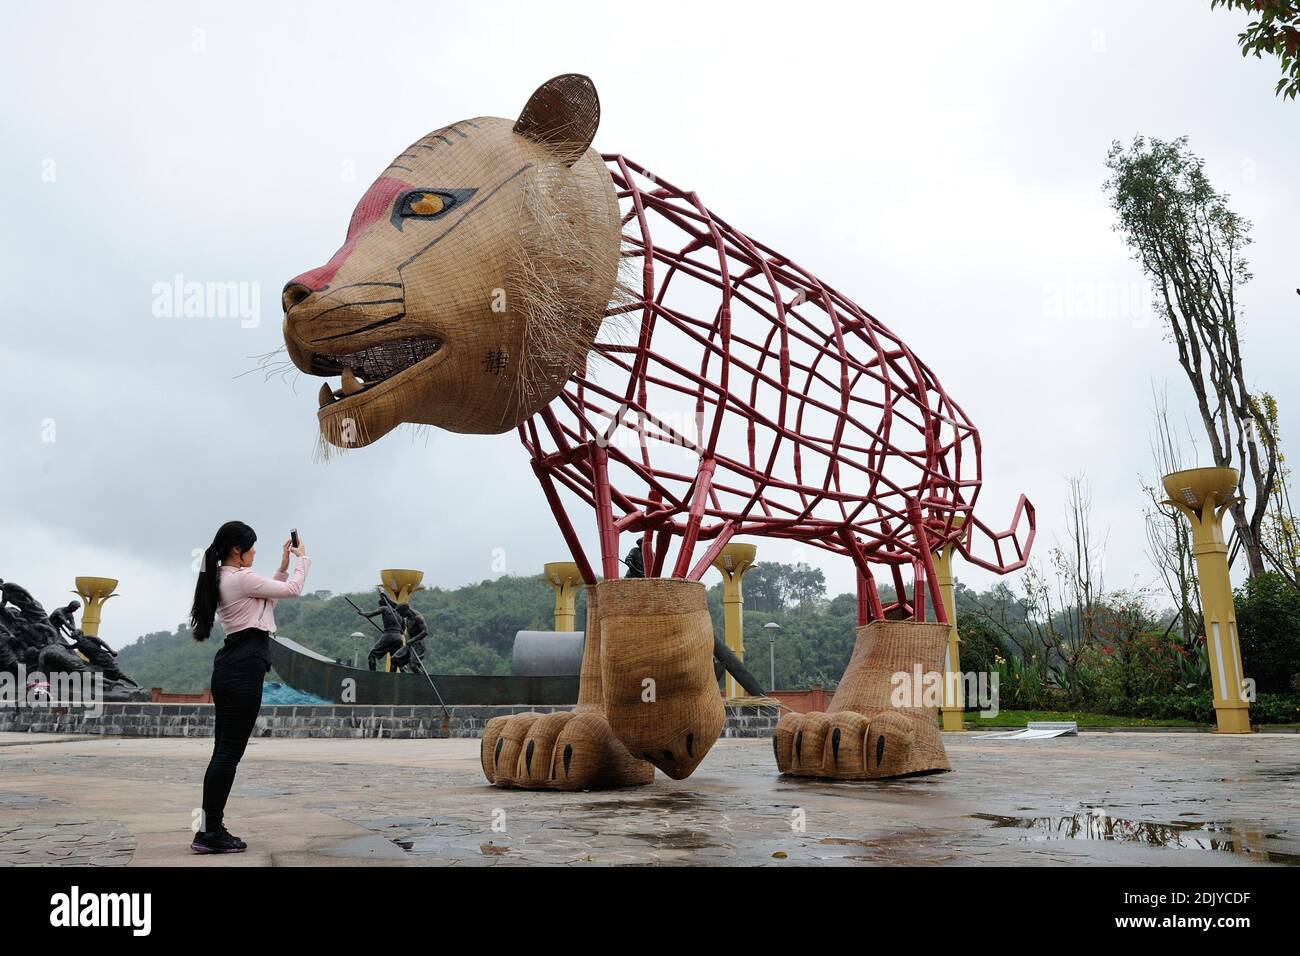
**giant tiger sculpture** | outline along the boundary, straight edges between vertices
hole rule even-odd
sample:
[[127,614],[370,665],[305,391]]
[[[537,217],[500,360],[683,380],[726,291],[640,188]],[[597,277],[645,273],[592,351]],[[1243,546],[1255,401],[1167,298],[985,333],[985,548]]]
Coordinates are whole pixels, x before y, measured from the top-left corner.
[[[779,770],[793,775],[864,779],[948,770],[932,709],[891,707],[889,679],[897,671],[942,671],[947,631],[931,554],[951,544],[978,565],[1004,572],[1023,565],[1033,536],[1033,510],[1022,496],[1009,530],[993,534],[972,512],[981,485],[978,432],[924,364],[885,326],[815,276],[717,218],[696,198],[621,155],[602,156],[590,148],[600,118],[597,94],[589,78],[564,74],[538,88],[515,121],[482,116],[430,132],[397,157],[360,199],[341,247],[326,264],[290,280],[283,293],[285,343],[296,367],[340,382],[322,384],[318,417],[323,449],[366,446],[404,422],[482,435],[517,428],[562,533],[588,585],[588,617],[578,707],[570,713],[495,718],[485,728],[481,757],[487,779],[499,786],[569,790],[650,783],[656,766],[677,780],[691,774],[720,734],[726,717],[712,668],[712,628],[701,578],[727,542],[737,535],[770,535],[824,548],[854,562],[859,573],[858,641],[828,714],[786,715],[773,738]],[[565,499],[595,509],[600,565],[589,562]],[[619,579],[621,533],[642,543],[647,577]],[[887,572],[899,599],[883,606],[872,568]]]

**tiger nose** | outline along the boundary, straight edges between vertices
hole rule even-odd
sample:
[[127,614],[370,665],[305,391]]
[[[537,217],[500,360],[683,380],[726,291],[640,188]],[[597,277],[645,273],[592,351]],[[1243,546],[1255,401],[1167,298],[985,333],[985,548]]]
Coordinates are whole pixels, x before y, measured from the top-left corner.
[[310,295],[312,291],[309,287],[299,282],[291,281],[284,288],[282,294],[282,305],[283,311],[286,315],[291,309]]

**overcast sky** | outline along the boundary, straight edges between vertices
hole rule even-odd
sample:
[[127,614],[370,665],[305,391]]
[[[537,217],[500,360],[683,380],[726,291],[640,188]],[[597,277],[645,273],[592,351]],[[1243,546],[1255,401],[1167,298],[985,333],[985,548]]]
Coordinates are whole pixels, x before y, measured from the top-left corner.
[[[466,116],[515,116],[537,84],[562,71],[590,74],[603,102],[597,149],[624,153],[690,190],[735,227],[795,258],[900,333],[982,430],[985,483],[980,514],[1002,528],[1022,490],[1040,509],[1040,558],[1062,533],[1067,475],[1088,473],[1111,587],[1154,580],[1145,552],[1138,473],[1149,468],[1150,388],[1167,383],[1176,417],[1192,413],[1191,395],[1104,201],[1105,155],[1112,138],[1186,135],[1238,212],[1254,222],[1245,346],[1249,383],[1279,397],[1286,449],[1294,453],[1300,424],[1296,360],[1299,105],[1273,97],[1279,63],[1241,58],[1234,39],[1245,17],[1209,9],[1208,0],[990,3],[728,4],[372,3],[28,3],[8,10],[0,47],[3,333],[0,348],[0,577],[25,583],[48,608],[65,600],[78,573],[120,578],[101,634],[116,646],[185,618],[193,588],[193,549],[205,547],[220,522],[237,516],[259,530],[259,569],[272,572],[288,527],[298,526],[314,557],[310,588],[363,589],[383,566],[424,568],[427,582],[453,586],[567,557],[517,438],[397,433],[327,465],[314,464],[316,381],[237,377],[281,345],[279,291],[287,279],[329,258],[362,191],[396,154],[424,133]],[[257,316],[216,318],[159,317],[156,286],[185,281],[235,281],[260,298]],[[832,593],[853,588],[848,561],[759,540],[759,560],[807,559],[825,569]],[[982,589],[991,577],[958,567],[958,577]]]

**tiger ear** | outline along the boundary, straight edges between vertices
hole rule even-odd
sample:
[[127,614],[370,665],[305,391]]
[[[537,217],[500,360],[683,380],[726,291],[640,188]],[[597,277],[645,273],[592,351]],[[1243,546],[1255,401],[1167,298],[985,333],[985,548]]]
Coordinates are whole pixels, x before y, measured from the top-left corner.
[[572,166],[589,148],[599,125],[600,109],[596,88],[589,77],[578,74],[565,74],[553,78],[541,85],[530,97],[513,128],[514,132],[547,146],[568,166]]

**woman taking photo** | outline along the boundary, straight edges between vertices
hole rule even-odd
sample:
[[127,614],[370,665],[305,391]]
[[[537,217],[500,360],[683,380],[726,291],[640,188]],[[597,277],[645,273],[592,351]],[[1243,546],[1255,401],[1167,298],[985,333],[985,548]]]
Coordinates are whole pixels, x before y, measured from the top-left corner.
[[[270,636],[275,630],[273,607],[278,600],[300,595],[310,563],[301,542],[285,541],[280,568],[272,580],[252,572],[256,535],[248,525],[234,520],[223,525],[203,555],[190,618],[193,637],[199,641],[207,640],[218,617],[226,634],[224,644],[215,654],[210,687],[215,708],[214,750],[203,781],[202,824],[190,847],[197,853],[243,852],[248,846],[224,827],[224,810],[238,764],[244,752],[260,709],[264,676],[271,669]],[[292,577],[288,575],[290,553],[299,559]]]

